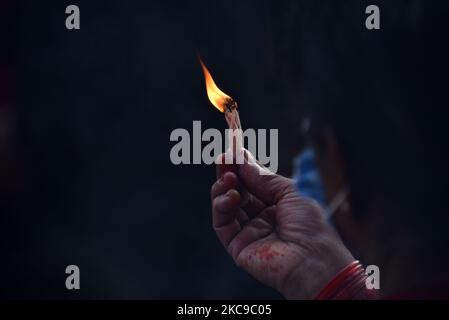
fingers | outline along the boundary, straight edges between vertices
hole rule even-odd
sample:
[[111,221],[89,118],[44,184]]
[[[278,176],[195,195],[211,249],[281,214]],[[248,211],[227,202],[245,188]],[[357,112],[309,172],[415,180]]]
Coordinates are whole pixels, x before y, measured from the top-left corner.
[[[267,206],[275,205],[282,194],[289,188],[295,190],[291,180],[274,174],[266,175],[267,169],[258,164],[249,152],[245,151],[245,161],[241,164],[233,164],[234,160],[230,154],[222,154],[217,159],[217,180],[212,187],[211,191],[213,218],[213,226],[219,239],[233,257],[235,258],[244,246],[253,241],[272,232],[273,218],[267,213],[271,212]],[[260,215],[261,211],[266,214]]]
[[211,189],[211,195],[212,199],[226,192],[231,189],[238,189],[239,181],[238,183],[238,178],[236,174],[232,172],[225,172],[213,185]]
[[228,153],[224,153],[217,157],[216,162],[216,171],[217,175],[218,183],[214,184],[211,191],[213,197],[231,188],[234,188],[239,191],[241,198],[241,202],[243,206],[246,202],[247,203],[249,196],[246,190],[239,185],[237,176],[235,175],[231,177],[227,177],[227,179],[232,179],[232,182],[234,182],[234,177],[235,177],[235,183],[228,187],[227,183],[223,184],[221,180],[223,180],[224,175],[228,173],[237,173],[238,169],[234,159],[232,155]]
[[225,162],[236,162],[229,153],[221,154],[217,159],[217,176],[219,179],[212,187],[211,194],[212,198],[224,193],[233,188],[237,190],[240,194],[242,209],[250,219],[258,214],[267,205],[275,204],[280,197],[289,189],[295,191],[292,180],[273,174],[266,174],[268,169],[257,163],[255,159],[249,151],[245,150],[242,155],[245,160],[243,164],[238,165]]
[[235,189],[231,189],[217,196],[212,200],[213,226],[221,243],[227,248],[232,239],[241,231],[241,225],[238,219],[238,215],[240,202],[240,195]]
[[242,222],[248,218],[251,218],[259,213],[265,206],[262,202],[250,194],[243,188],[241,188],[238,177],[235,173],[228,171],[223,174],[213,185],[211,189],[211,198],[213,199],[218,196],[226,192],[231,189],[235,189],[239,192],[241,201],[240,204],[243,210],[247,215],[239,217],[239,221]]
[[241,195],[237,190],[239,184],[237,176],[231,172],[225,172],[223,176],[212,186],[211,194],[212,200],[213,222],[213,226],[220,240],[226,248],[232,239],[240,232],[242,227],[248,222],[249,218],[245,211],[240,208],[242,200]]
[[216,218],[220,218],[214,220],[214,226],[218,227],[228,222],[232,217],[233,219],[231,212],[239,208],[240,200],[240,194],[234,189],[230,189],[225,193],[218,196],[213,200],[213,210],[218,214]]
[[225,172],[234,172],[236,173],[238,171],[237,166],[233,160],[233,158],[231,154],[227,153],[223,153],[218,156],[215,162],[216,162],[216,171],[217,179],[221,178]]
[[273,231],[271,219],[265,216],[269,215],[271,209],[275,208],[269,208],[261,215],[253,219],[249,219],[245,211],[240,208],[241,200],[240,194],[234,189],[230,189],[225,193],[217,196],[213,201],[213,225],[219,239],[234,259],[236,259],[241,250],[248,245]]
[[217,167],[217,177],[218,179],[214,184],[211,189],[213,220],[213,226],[221,243],[227,248],[232,239],[241,231],[241,223],[239,220],[239,207],[241,199],[239,192],[237,191],[239,183],[237,178],[235,165],[229,164],[230,163],[228,154],[222,154],[216,159]]
[[257,163],[254,157],[245,149],[245,160],[243,164],[237,166],[239,179],[250,194],[252,194],[264,203],[264,204],[269,205],[275,204],[285,192],[295,191],[292,180],[275,174],[269,174],[268,170]]

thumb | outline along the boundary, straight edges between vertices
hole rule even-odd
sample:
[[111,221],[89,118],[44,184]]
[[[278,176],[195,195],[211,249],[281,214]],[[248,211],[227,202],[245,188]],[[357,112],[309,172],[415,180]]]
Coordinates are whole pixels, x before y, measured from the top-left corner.
[[257,162],[253,155],[247,150],[243,150],[244,154],[244,159],[243,164],[238,165],[238,175],[248,192],[254,195],[267,205],[271,205],[277,203],[278,201],[289,188],[294,187],[291,180],[271,172],[266,168]]

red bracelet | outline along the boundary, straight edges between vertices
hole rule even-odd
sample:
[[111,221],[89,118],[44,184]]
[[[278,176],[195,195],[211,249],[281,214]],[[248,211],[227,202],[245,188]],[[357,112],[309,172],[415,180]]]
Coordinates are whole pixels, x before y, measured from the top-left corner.
[[363,268],[359,261],[354,261],[337,274],[337,276],[326,285],[316,297],[315,300],[346,299],[372,299],[376,297],[375,292],[371,292],[374,290],[367,290],[365,282],[367,277]]

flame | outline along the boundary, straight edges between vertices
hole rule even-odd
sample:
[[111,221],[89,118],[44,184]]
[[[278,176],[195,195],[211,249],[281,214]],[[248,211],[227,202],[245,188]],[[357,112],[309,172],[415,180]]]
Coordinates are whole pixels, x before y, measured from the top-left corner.
[[225,105],[232,101],[232,98],[220,90],[215,83],[210,73],[206,67],[201,59],[199,59],[201,64],[205,79],[206,85],[207,94],[210,101],[219,111],[224,112],[225,108]]

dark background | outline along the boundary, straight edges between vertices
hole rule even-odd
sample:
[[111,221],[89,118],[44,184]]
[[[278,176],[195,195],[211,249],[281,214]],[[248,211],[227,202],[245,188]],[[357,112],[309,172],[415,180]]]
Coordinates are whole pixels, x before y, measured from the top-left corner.
[[[7,143],[3,148],[4,172],[2,206],[1,294],[5,297],[50,298],[278,298],[278,294],[260,284],[235,266],[218,241],[212,229],[209,190],[215,178],[215,167],[203,165],[172,166],[168,155],[174,143],[169,141],[170,132],[177,127],[192,131],[192,120],[201,120],[203,128],[226,128],[224,118],[207,100],[203,78],[196,52],[201,54],[220,87],[238,101],[244,128],[279,128],[279,172],[290,176],[293,158],[301,148],[299,117],[291,117],[290,111],[297,106],[294,95],[287,94],[289,61],[286,57],[294,52],[288,39],[296,36],[297,1],[236,1],[63,1],[51,2],[31,1],[7,2],[2,5],[2,65],[9,76],[5,82],[15,86],[8,89],[2,110],[8,124]],[[81,272],[81,291],[65,290],[65,267],[70,264],[79,265]],[[65,29],[65,7],[70,4],[78,4],[81,14],[81,30]]]
[[[212,229],[209,190],[215,179],[215,167],[203,165],[173,165],[170,161],[170,133],[178,127],[192,131],[192,120],[201,120],[203,128],[226,129],[224,117],[209,103],[197,54],[200,53],[220,87],[238,101],[243,128],[279,129],[279,173],[290,176],[293,160],[305,143],[300,128],[305,113],[332,126],[347,158],[354,212],[363,213],[379,194],[394,204],[393,211],[380,210],[379,221],[397,218],[414,228],[414,237],[426,237],[443,252],[447,251],[447,97],[447,2],[410,0],[384,1],[267,0],[251,1],[203,1],[0,1],[0,296],[8,298],[276,298],[281,297],[236,267],[218,241]],[[381,32],[365,30],[365,7],[370,4],[381,5]],[[65,266],[77,264],[81,271],[81,291],[65,289]],[[65,7],[76,3],[81,10],[81,30],[65,29]],[[389,247],[396,223],[382,223],[392,229],[381,241]]]

